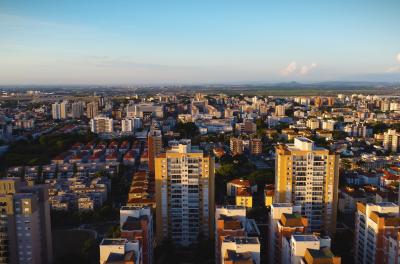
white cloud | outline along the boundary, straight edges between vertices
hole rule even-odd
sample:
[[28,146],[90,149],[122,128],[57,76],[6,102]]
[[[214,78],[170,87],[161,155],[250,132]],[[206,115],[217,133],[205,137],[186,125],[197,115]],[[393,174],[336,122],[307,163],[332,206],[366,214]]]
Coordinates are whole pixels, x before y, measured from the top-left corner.
[[289,75],[293,73],[297,70],[297,63],[294,61],[290,62],[281,72],[281,74],[285,76]]
[[291,61],[281,72],[281,73],[283,76],[296,75],[306,75],[310,73],[313,69],[317,67],[317,64],[315,63],[311,63],[310,65],[306,65],[298,66],[296,62],[295,61]]
[[400,66],[394,66],[389,68],[385,71],[388,73],[393,73],[400,72]]
[[398,53],[396,57],[397,61],[399,61],[400,63],[400,53]]
[[310,73],[311,70],[317,67],[317,64],[316,63],[312,63],[312,64],[308,66],[309,65],[303,65],[301,68],[299,73],[302,75],[308,75],[306,74]]

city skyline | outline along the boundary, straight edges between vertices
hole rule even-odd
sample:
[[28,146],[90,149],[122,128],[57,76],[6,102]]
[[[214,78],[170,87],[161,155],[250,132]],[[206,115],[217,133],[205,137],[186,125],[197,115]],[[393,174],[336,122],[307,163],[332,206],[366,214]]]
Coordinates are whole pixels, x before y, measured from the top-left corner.
[[344,3],[337,1],[322,2],[308,1],[302,3],[295,1],[266,2],[256,1],[251,4],[223,1],[213,2],[204,0],[200,3],[176,1],[166,3],[161,1],[108,3],[68,1],[51,2],[3,1],[0,6],[0,85],[49,84],[179,84],[277,82],[295,81],[304,82],[333,81],[379,81],[400,82],[400,18],[397,13],[400,2],[388,0],[384,1],[351,1]]

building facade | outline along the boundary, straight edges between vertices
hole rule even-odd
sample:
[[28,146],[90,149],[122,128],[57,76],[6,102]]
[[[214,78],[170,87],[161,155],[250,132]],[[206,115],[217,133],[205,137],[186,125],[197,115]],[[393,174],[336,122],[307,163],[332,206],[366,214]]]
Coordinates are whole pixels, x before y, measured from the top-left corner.
[[0,263],[30,263],[34,264],[47,263],[52,263],[53,259],[53,255],[51,231],[50,210],[48,195],[48,189],[46,185],[27,186],[22,183],[19,178],[7,178],[0,180],[0,255]]
[[276,147],[275,174],[275,203],[292,203],[295,205],[301,205],[302,214],[308,218],[309,231],[326,231],[333,234],[336,229],[336,221],[338,196],[339,164],[339,155],[330,152],[329,150],[315,146],[313,141],[306,138],[295,138],[294,144],[279,145]]
[[[389,262],[389,257],[398,261],[398,250],[397,253],[397,257],[395,257],[391,248],[396,247],[398,248],[398,235],[400,228],[400,221],[399,206],[393,203],[385,202],[381,203],[357,203],[357,211],[355,219],[355,263],[359,264],[374,263],[399,263],[397,262]],[[390,243],[392,239],[395,243]]]
[[162,241],[168,238],[180,245],[187,246],[197,241],[197,237],[201,232],[205,237],[213,238],[214,218],[214,159],[204,153],[200,150],[191,146],[190,140],[180,140],[182,141],[172,143],[172,148],[157,156],[155,160],[156,200],[156,223],[157,241]]

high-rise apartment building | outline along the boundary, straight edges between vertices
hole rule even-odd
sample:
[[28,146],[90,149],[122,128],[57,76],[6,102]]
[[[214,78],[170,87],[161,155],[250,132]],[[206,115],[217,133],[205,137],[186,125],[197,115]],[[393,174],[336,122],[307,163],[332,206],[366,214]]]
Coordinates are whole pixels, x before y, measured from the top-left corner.
[[90,120],[91,131],[94,133],[112,133],[113,131],[113,120],[114,119],[103,116],[97,116]]
[[241,138],[237,138],[231,137],[230,140],[230,150],[233,156],[234,155],[238,155],[243,154],[244,148],[243,140]]
[[285,116],[285,112],[286,108],[285,105],[279,105],[275,106],[275,115],[278,116]]
[[309,231],[326,231],[332,233],[336,230],[336,224],[338,193],[339,167],[339,156],[324,148],[315,146],[314,142],[306,138],[295,138],[294,144],[277,145],[276,149],[275,176],[275,203],[292,203],[295,205],[301,205],[301,213],[308,218]]
[[399,141],[400,134],[394,129],[388,129],[388,131],[384,133],[384,137],[383,146],[386,151],[395,152],[397,152],[398,151]]
[[311,118],[309,119],[308,119],[306,124],[309,129],[313,130],[318,129],[320,125],[320,121],[316,118]]
[[327,105],[332,107],[332,105],[333,107],[336,101],[335,97],[328,97],[327,100]]
[[271,209],[269,217],[269,228],[268,249],[268,253],[269,263],[283,263],[282,258],[282,243],[283,239],[290,239],[291,235],[294,234],[305,233],[308,225],[307,217],[301,216],[301,205],[294,206],[288,203],[280,204],[271,204]]
[[71,106],[71,114],[72,118],[77,118],[77,119],[81,118],[84,112],[84,106],[82,102],[73,102]]
[[261,155],[262,153],[262,140],[258,138],[251,138],[249,144],[250,153],[253,155]]
[[52,239],[51,234],[50,207],[48,197],[48,189],[46,185],[25,186],[19,178],[6,178],[0,180],[0,263],[35,263],[39,264],[44,263],[52,263],[53,259]]
[[[399,263],[399,241],[400,221],[399,206],[393,203],[385,202],[376,204],[370,203],[357,203],[357,211],[355,219],[355,263],[359,264],[376,263]],[[396,248],[395,253],[392,248]]]
[[52,105],[52,118],[56,120],[65,119],[67,118],[67,114],[66,107],[67,103],[65,102],[60,102],[62,103],[56,102],[53,104]]
[[363,138],[367,137],[369,133],[368,132],[367,126],[361,123],[357,124],[349,124],[344,127],[344,132],[346,132],[349,136],[356,137],[363,137]]
[[126,118],[121,120],[121,128],[122,132],[133,132],[134,130],[134,124],[133,120],[129,118]]
[[99,107],[98,102],[91,102],[86,105],[86,114],[87,118],[92,119],[98,115],[99,109],[98,111]]
[[154,165],[155,161],[155,157],[156,157],[161,153],[163,148],[162,135],[161,130],[155,129],[151,129],[148,134],[148,158],[149,170],[151,175],[154,175],[155,169]]
[[321,107],[323,104],[323,99],[320,97],[316,97],[314,100],[314,105],[317,107]]
[[157,156],[155,160],[156,202],[156,223],[157,241],[163,241],[163,239],[169,238],[176,243],[185,246],[197,241],[197,237],[201,233],[206,237],[213,238],[214,232],[214,159],[208,155],[204,154],[202,150],[192,146],[190,140],[182,140],[178,141],[170,142],[171,148],[164,153]]

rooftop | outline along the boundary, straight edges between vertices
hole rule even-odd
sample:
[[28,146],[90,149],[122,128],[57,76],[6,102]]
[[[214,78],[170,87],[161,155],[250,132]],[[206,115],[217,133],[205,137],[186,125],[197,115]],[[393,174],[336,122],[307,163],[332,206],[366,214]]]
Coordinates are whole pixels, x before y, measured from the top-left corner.
[[127,241],[127,239],[117,238],[114,239],[108,238],[102,240],[101,245],[125,245]]
[[292,239],[296,241],[297,242],[318,242],[319,240],[319,238],[315,235],[311,234],[308,234],[304,235],[292,235]]

